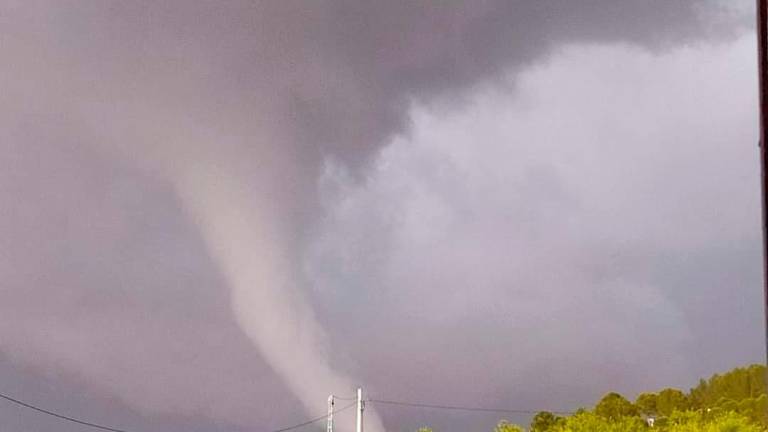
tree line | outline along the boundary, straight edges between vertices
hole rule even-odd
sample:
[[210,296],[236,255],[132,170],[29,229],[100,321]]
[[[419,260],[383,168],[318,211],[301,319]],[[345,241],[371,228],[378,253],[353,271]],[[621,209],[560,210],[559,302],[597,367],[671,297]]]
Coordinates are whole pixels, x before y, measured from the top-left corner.
[[[688,432],[768,432],[768,393],[766,387],[766,367],[762,365],[753,365],[734,369],[724,374],[716,374],[706,380],[702,379],[697,386],[687,392],[669,387],[656,392],[640,393],[633,402],[618,393],[612,392],[604,395],[592,409],[583,408],[568,416],[561,416],[545,411],[536,414],[527,430],[533,432]],[[523,432],[527,429],[502,419],[495,428],[494,432]],[[417,432],[433,432],[428,428],[422,428]]]

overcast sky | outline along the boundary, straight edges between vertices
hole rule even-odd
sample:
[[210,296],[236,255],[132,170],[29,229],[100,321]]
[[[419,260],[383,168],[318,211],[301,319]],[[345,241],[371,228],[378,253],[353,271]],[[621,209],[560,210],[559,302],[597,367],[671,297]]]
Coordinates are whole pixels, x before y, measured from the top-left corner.
[[[669,386],[688,389],[704,376],[764,359],[754,17],[752,2],[608,0],[434,2],[152,1],[0,1],[0,249],[0,391],[75,416],[137,432],[277,429],[324,413],[327,394],[349,396],[359,384],[370,397],[428,403],[567,411],[591,404],[609,390],[629,396]],[[369,405],[366,421],[370,431],[409,430],[427,424],[444,431],[489,430],[501,416]],[[0,414],[8,431],[75,431],[81,428],[0,402]],[[338,415],[341,429],[354,423],[350,412]]]

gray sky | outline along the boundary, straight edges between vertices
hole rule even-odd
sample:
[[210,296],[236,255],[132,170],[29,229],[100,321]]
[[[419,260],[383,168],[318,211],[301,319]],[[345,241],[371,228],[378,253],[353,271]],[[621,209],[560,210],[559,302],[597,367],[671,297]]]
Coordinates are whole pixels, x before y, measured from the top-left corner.
[[[359,384],[373,397],[425,402],[533,409],[569,409],[591,404],[608,390],[633,395],[665,386],[691,387],[702,376],[763,359],[761,306],[755,53],[751,3],[612,1],[480,1],[461,4],[394,2],[23,2],[0,0],[0,144],[4,149],[0,167],[0,391],[93,420],[139,431],[271,429],[323,413],[328,392],[347,395]],[[427,423],[445,431],[490,428],[499,417],[371,406],[369,429],[411,429]],[[10,430],[81,430],[0,403]]]

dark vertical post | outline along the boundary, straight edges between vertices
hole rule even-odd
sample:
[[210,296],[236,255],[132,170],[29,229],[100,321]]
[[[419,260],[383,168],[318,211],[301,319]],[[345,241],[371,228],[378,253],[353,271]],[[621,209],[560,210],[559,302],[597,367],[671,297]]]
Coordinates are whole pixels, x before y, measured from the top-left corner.
[[759,118],[760,122],[759,137],[759,144],[761,164],[762,223],[763,245],[763,279],[765,326],[766,359],[768,363],[768,217],[766,213],[768,209],[768,177],[766,177],[766,168],[768,164],[766,147],[768,140],[766,125],[768,113],[768,0],[757,0],[757,21],[758,57],[759,87]]

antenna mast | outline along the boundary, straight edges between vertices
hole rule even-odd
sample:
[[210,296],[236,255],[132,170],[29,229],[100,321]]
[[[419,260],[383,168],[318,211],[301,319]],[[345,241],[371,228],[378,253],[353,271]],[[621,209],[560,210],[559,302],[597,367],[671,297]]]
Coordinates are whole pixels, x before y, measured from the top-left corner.
[[363,420],[364,402],[362,396],[362,389],[358,387],[357,392],[357,411],[356,428],[356,432],[363,432]]
[[333,423],[334,401],[334,395],[330,395],[328,398],[327,424],[327,432],[333,432]]

